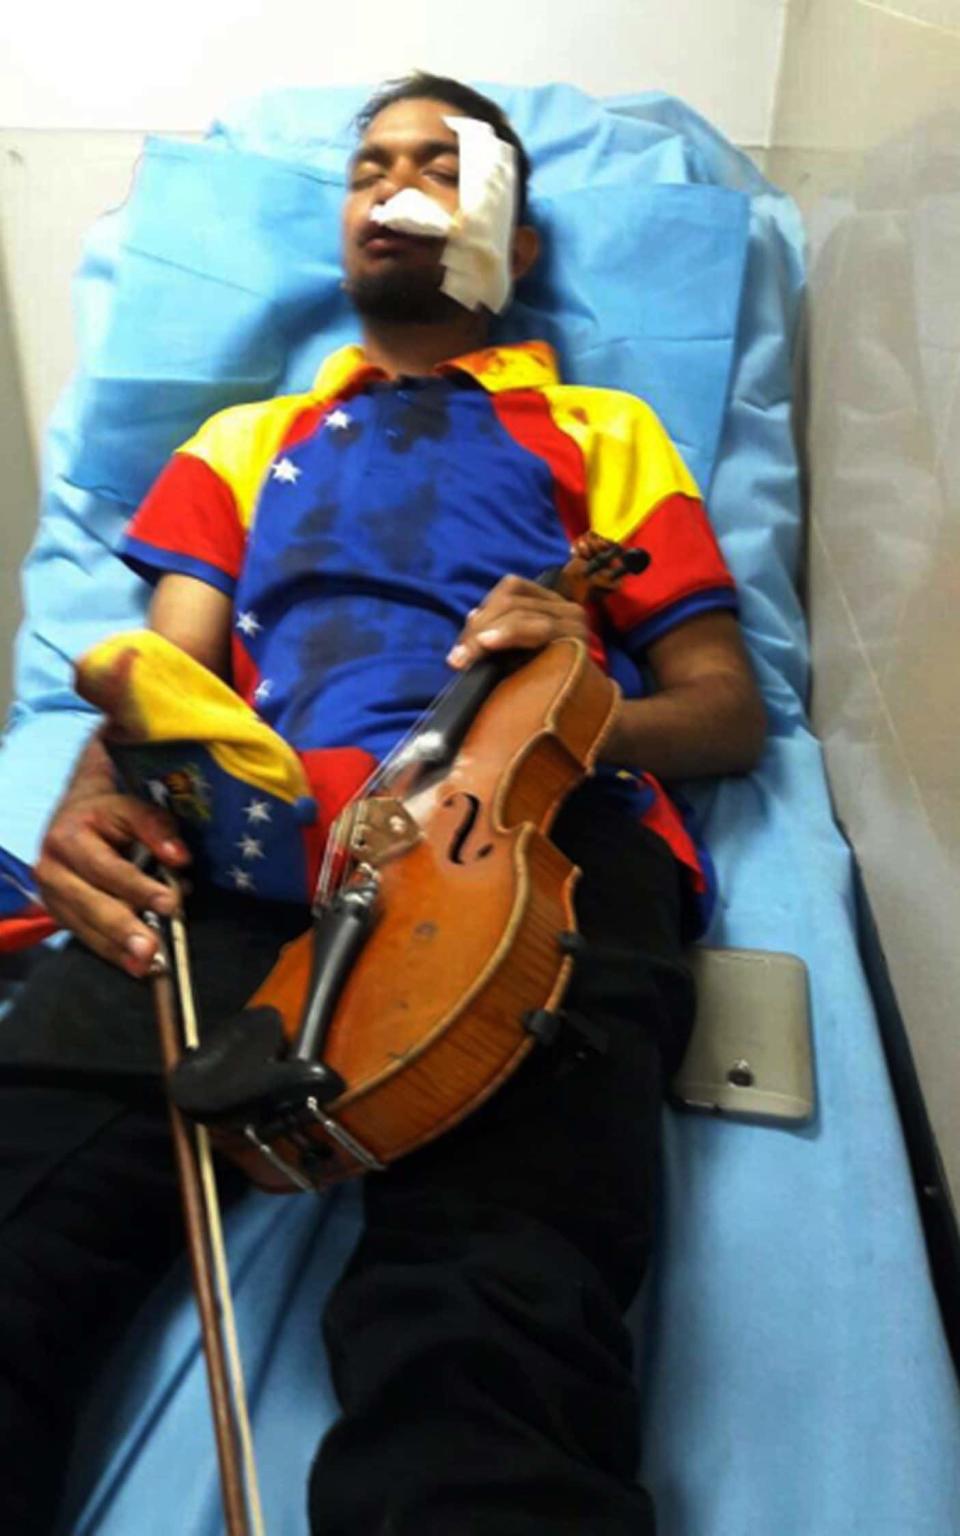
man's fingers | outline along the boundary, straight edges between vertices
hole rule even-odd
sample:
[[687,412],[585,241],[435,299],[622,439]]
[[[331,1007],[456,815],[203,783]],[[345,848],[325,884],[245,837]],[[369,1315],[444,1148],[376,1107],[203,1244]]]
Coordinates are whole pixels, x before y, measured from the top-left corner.
[[55,814],[44,839],[44,852],[73,868],[78,846],[82,859],[84,846],[89,836],[119,849],[139,841],[163,863],[179,866],[189,862],[189,852],[177,834],[176,823],[169,814],[126,795],[108,794],[66,801]]
[[157,940],[148,927],[123,903],[95,889],[68,870],[62,870],[58,879],[55,891],[46,902],[53,915],[102,958],[120,967],[135,977],[146,976],[157,948]]
[[588,629],[581,609],[546,610],[538,608],[517,608],[492,617],[480,626],[472,637],[480,644],[487,647],[510,645],[533,646],[547,643],[550,639],[569,636],[584,636]]
[[490,600],[472,615],[447,659],[451,666],[462,669],[487,652],[514,648],[537,649],[555,639],[564,637],[587,638],[587,622],[583,609],[553,595],[553,602],[537,601],[525,595],[512,603]]
[[77,840],[75,856],[71,867],[78,876],[100,891],[118,899],[134,911],[152,910],[167,915],[176,908],[176,895],[169,887],[147,875],[127,858],[120,855],[105,841],[91,833],[86,838]]
[[492,590],[478,608],[474,609],[468,617],[468,627],[480,627],[504,613],[519,609],[538,609],[546,611],[558,611],[569,608],[579,611],[579,606],[549,588],[516,576],[509,576],[502,579]]
[[515,576],[508,576],[501,579],[479,606],[475,607],[468,613],[460,637],[461,641],[497,620],[503,614],[519,607],[550,608],[567,606],[567,600],[551,590],[531,581]]
[[66,877],[72,873],[86,884],[124,901],[133,909],[140,910],[150,907],[160,912],[172,911],[175,901],[165,885],[149,877],[116,851],[114,844],[129,841],[130,830],[122,821],[106,815],[79,816],[58,818],[48,831],[35,872],[42,896],[48,906],[59,899]]
[[139,841],[162,863],[179,867],[189,861],[189,852],[177,834],[176,822],[170,814],[128,796],[118,796],[109,806],[104,806],[104,815],[111,818],[116,835],[109,838],[116,843]]
[[138,914],[146,909],[168,914],[175,909],[177,894],[146,874],[118,851],[137,841],[164,863],[181,867],[190,857],[176,834],[175,824],[166,813],[123,795],[111,794],[65,803],[49,826],[35,871],[42,899],[53,917],[101,956],[136,976],[147,974],[158,943]]

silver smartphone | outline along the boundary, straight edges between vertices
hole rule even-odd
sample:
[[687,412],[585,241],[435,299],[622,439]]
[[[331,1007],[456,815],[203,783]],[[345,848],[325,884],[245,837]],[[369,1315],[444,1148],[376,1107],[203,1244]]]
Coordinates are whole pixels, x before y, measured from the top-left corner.
[[801,1123],[812,1117],[815,1105],[814,1076],[807,969],[802,960],[791,954],[744,949],[717,949],[696,945],[687,953],[696,977],[698,1000],[694,1028],[684,1059],[669,1088],[668,1099],[675,1107],[754,1121]]

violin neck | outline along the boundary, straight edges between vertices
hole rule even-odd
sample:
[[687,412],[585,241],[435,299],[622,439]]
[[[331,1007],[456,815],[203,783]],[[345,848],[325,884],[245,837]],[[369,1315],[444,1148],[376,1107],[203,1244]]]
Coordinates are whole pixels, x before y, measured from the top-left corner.
[[507,652],[477,660],[456,682],[433,708],[419,736],[427,736],[429,741],[428,763],[439,766],[452,762],[473,720],[494,689],[516,662],[517,652]]
[[[425,766],[441,768],[452,762],[472,722],[497,685],[528,653],[508,651],[477,660],[436,703],[416,734],[415,741],[419,743],[418,759]],[[566,567],[554,566],[543,571],[536,579],[539,585],[558,591],[563,590]]]

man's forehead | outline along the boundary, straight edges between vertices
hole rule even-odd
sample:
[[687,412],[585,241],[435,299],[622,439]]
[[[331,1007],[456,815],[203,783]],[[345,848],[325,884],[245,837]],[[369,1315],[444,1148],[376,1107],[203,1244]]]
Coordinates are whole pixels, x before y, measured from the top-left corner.
[[455,154],[459,152],[459,137],[444,120],[449,117],[462,117],[463,113],[450,104],[417,98],[394,103],[383,109],[367,126],[354,158],[372,147],[385,147],[389,148],[427,144],[447,148]]

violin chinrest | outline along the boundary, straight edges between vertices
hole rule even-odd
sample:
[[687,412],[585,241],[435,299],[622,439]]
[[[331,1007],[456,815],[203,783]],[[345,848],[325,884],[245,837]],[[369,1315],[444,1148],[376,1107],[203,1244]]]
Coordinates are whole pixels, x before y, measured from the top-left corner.
[[301,1110],[309,1098],[321,1105],[341,1096],[346,1086],[340,1075],[321,1061],[306,1061],[288,1058],[282,1018],[277,1009],[265,1006],[245,1009],[222,1023],[197,1047],[186,1051],[168,1081],[171,1097],[181,1112],[207,1125],[280,1120]]

